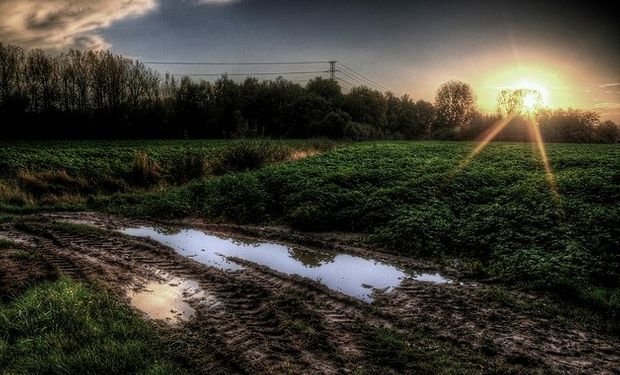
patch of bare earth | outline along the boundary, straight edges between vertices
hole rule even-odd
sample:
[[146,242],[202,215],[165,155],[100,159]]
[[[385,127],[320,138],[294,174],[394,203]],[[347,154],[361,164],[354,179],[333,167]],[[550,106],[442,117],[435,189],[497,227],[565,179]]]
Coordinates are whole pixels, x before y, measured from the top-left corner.
[[[456,283],[440,285],[407,280],[390,293],[377,293],[372,304],[334,292],[315,281],[280,273],[251,262],[234,259],[245,268],[235,271],[227,271],[203,265],[179,255],[169,248],[147,239],[129,237],[115,231],[123,227],[145,223],[90,213],[40,215],[18,223],[5,223],[0,226],[1,236],[43,249],[56,268],[71,277],[91,283],[119,294],[151,320],[175,342],[182,354],[199,373],[278,373],[330,374],[369,371],[388,373],[409,372],[408,367],[388,362],[377,363],[371,349],[370,335],[359,327],[386,327],[397,332],[424,332],[437,342],[455,350],[453,357],[466,363],[469,358],[481,358],[467,370],[484,374],[498,367],[518,373],[619,373],[620,347],[617,338],[571,326],[562,325],[549,318],[524,315],[507,307],[489,306],[480,296],[479,290],[487,286]],[[168,223],[234,234],[291,240],[303,245],[327,246],[320,240],[289,232],[284,228],[217,226],[194,222]],[[420,266],[428,268],[433,266],[389,255],[374,253],[377,259],[408,267]],[[98,230],[79,230],[70,225],[57,224],[67,222],[92,226]],[[331,245],[341,250],[364,253],[365,249]]]

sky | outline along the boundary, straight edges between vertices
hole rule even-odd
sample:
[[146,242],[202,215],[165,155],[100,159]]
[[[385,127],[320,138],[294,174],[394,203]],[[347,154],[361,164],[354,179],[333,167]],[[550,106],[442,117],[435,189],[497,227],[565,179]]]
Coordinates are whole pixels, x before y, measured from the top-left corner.
[[[542,92],[548,106],[582,108],[600,112],[603,118],[620,122],[620,17],[613,9],[613,2],[591,1],[496,1],[334,0],[32,0],[0,0],[0,41],[25,47],[59,51],[71,48],[88,49],[107,48],[114,52],[146,61],[246,62],[269,61],[316,61],[337,60],[398,95],[407,94],[412,98],[433,101],[435,91],[445,81],[456,79],[469,83],[477,93],[480,110],[494,112],[497,95],[504,88],[536,88]],[[230,73],[326,70],[326,63],[303,65],[261,66],[153,66],[156,70],[177,73]],[[314,74],[286,76],[296,81],[311,78]],[[356,83],[352,78],[340,72],[339,77]]]

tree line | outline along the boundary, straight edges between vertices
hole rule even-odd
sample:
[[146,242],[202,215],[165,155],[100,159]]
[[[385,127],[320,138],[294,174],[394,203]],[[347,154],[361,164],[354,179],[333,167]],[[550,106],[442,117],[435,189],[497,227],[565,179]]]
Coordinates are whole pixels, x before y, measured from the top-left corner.
[[[3,122],[2,138],[224,138],[251,137],[298,138],[322,137],[356,140],[377,139],[476,139],[502,118],[518,110],[514,93],[501,93],[498,99],[498,114],[486,115],[477,110],[475,93],[468,84],[458,81],[447,82],[438,89],[434,103],[377,91],[364,86],[355,87],[345,94],[336,80],[313,78],[304,87],[283,78],[261,81],[251,77],[239,83],[224,75],[214,82],[198,81],[183,76],[180,80],[169,74],[162,75],[139,62],[105,51],[70,51],[52,56],[38,49],[26,51],[19,47],[0,43],[0,114]],[[598,113],[582,110],[539,110],[535,114],[545,140],[561,142],[617,142],[619,134],[617,125],[611,121],[601,122]],[[497,139],[519,141],[528,139],[526,115],[517,114]]]

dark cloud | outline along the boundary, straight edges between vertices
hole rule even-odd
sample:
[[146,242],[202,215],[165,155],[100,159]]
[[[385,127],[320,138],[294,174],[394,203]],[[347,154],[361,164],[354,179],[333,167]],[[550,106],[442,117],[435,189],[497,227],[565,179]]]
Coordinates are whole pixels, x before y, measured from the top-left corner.
[[119,0],[54,0],[44,1],[4,0],[0,4],[0,40],[4,42],[13,43],[27,47],[33,47],[49,49],[78,48],[86,48],[93,49],[106,48],[110,46],[98,32],[103,28],[108,27],[115,22],[128,17],[141,15],[157,7],[157,0],[137,0],[133,1]]

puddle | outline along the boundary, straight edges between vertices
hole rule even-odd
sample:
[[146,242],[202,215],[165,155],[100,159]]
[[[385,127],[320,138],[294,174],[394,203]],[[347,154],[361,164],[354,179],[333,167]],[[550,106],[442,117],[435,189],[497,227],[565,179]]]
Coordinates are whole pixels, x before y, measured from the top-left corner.
[[286,274],[303,276],[324,284],[331,289],[372,303],[373,288],[387,293],[406,279],[442,284],[454,282],[438,274],[410,274],[395,266],[375,260],[346,254],[314,251],[267,242],[252,242],[206,233],[196,230],[165,231],[157,228],[143,226],[123,229],[123,233],[134,236],[146,237],[159,242],[172,248],[178,253],[206,265],[232,271],[240,270],[244,267],[227,258],[234,257],[262,265]]
[[177,278],[166,281],[155,281],[149,282],[136,288],[130,288],[127,293],[132,306],[145,313],[151,318],[157,320],[164,320],[174,322],[182,320],[189,320],[195,311],[187,301],[193,299],[200,299],[204,298],[204,292],[195,281],[188,280]]

